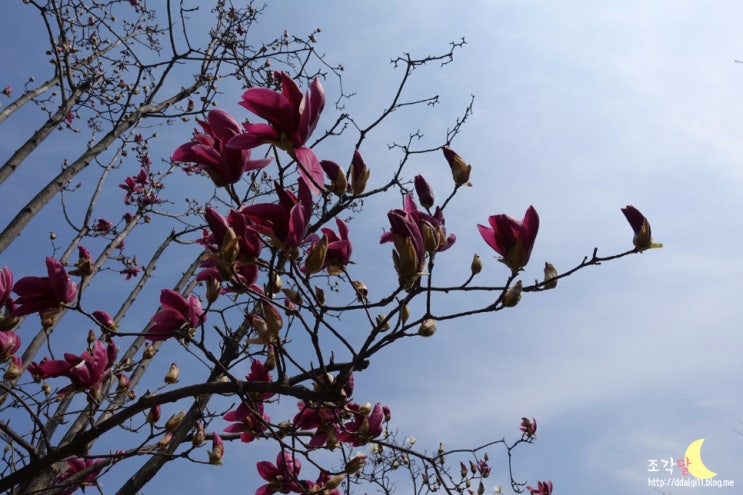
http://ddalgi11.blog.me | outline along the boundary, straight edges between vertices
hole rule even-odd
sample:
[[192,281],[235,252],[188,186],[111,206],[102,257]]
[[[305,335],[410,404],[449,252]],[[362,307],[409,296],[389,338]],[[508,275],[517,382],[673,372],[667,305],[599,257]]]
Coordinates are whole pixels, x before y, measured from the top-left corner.
[[726,479],[708,479],[668,477],[667,478],[655,477],[648,477],[648,486],[661,488],[672,487],[687,487],[691,488],[704,487],[726,488],[735,486],[735,481]]

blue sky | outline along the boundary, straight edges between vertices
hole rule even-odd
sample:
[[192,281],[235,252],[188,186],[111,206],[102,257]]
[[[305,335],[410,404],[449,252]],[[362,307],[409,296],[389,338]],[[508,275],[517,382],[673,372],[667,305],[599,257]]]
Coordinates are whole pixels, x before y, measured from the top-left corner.
[[[682,456],[690,442],[704,437],[703,461],[721,478],[743,483],[742,428],[740,295],[743,266],[740,256],[742,199],[743,66],[734,61],[743,57],[743,8],[735,1],[603,2],[475,1],[471,2],[413,1],[396,3],[394,12],[375,2],[308,2],[273,0],[260,27],[266,31],[305,34],[320,26],[319,43],[331,61],[343,63],[346,88],[357,93],[347,108],[362,119],[382,107],[399,77],[388,61],[405,50],[416,56],[438,52],[463,35],[468,42],[446,69],[421,69],[411,89],[411,97],[440,94],[442,104],[434,111],[400,112],[361,148],[370,167],[391,168],[397,158],[385,145],[419,128],[425,135],[423,143],[437,143],[474,94],[474,115],[452,146],[473,166],[473,187],[459,194],[447,212],[449,230],[457,235],[457,245],[439,258],[442,280],[457,280],[476,251],[485,259],[481,278],[494,284],[508,275],[474,228],[498,212],[520,217],[531,203],[540,212],[541,228],[524,281],[540,278],[544,260],[568,270],[597,247],[602,256],[631,248],[631,231],[619,209],[633,203],[650,219],[655,238],[666,247],[586,270],[560,282],[558,290],[526,295],[514,310],[440,325],[433,339],[412,340],[384,354],[357,382],[369,399],[389,403],[401,433],[418,437],[420,447],[468,446],[504,436],[516,439],[521,416],[537,417],[539,441],[516,455],[516,476],[522,480],[552,479],[558,493],[659,493],[648,485],[648,460]],[[199,482],[190,480],[183,493],[197,493],[228,475],[231,485],[251,493],[252,481],[241,479],[262,453],[228,445],[228,461],[221,471],[198,469]],[[389,247],[363,242],[363,233],[381,232],[387,209],[398,206],[392,196],[351,225],[356,257],[389,266]],[[430,157],[411,163],[409,174],[423,173],[441,198],[449,190],[450,176],[443,159]],[[152,489],[179,486],[184,466],[169,468]],[[494,483],[505,483],[501,456],[493,449]],[[713,493],[712,489],[673,488],[662,493]],[[15,141],[6,133],[0,140],[3,157]],[[390,284],[370,271],[367,286]],[[1,266],[23,258],[11,249]],[[454,298],[452,308],[467,306],[466,298]],[[239,114],[234,102],[224,101],[224,109]],[[4,43],[1,54],[21,53]],[[176,147],[183,139],[183,129],[172,137]],[[338,161],[351,151],[338,145]]]

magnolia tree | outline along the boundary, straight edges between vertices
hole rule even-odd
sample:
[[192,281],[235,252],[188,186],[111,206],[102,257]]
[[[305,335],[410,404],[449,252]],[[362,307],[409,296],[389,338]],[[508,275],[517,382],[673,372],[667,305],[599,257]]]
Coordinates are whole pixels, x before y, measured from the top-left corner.
[[[398,166],[383,169],[365,160],[368,134],[397,109],[436,102],[436,97],[404,100],[406,84],[416,68],[429,64],[447,64],[464,41],[452,43],[447,53],[416,59],[408,55],[393,60],[403,77],[380,113],[365,126],[342,111],[340,89],[333,109],[327,110],[324,83],[340,73],[313,50],[316,32],[302,39],[285,33],[265,43],[251,46],[246,38],[261,10],[217,2],[204,49],[190,39],[189,18],[197,14],[182,4],[157,12],[138,2],[31,1],[48,27],[53,75],[41,85],[30,77],[22,90],[4,89],[11,101],[0,114],[3,121],[25,106],[35,106],[44,121],[1,167],[4,181],[56,130],[72,137],[84,133],[81,155],[64,162],[61,172],[22,208],[0,236],[0,251],[25,240],[33,219],[51,198],[60,197],[66,227],[56,226],[47,258],[34,261],[41,271],[33,276],[11,266],[0,269],[0,358],[6,364],[0,397],[0,436],[5,444],[0,490],[13,493],[72,493],[90,486],[135,495],[170,462],[219,465],[233,451],[271,445],[272,455],[256,464],[254,493],[347,493],[374,488],[389,494],[406,479],[406,492],[483,493],[487,483],[540,495],[552,493],[552,481],[522,481],[511,467],[513,449],[536,440],[537,419],[514,418],[514,435],[473,446],[418,451],[415,440],[396,430],[384,398],[354,387],[354,379],[389,347],[406,339],[433,338],[440,322],[513,308],[527,293],[555,289],[559,280],[584,268],[654,247],[647,219],[631,205],[621,209],[634,232],[631,250],[601,258],[596,251],[563,273],[545,262],[543,280],[530,282],[522,277],[538,235],[539,215],[533,206],[519,219],[496,210],[473,223],[445,218],[447,206],[466,190],[474,168],[450,146],[470,112],[468,106],[438,146],[415,149],[415,132],[399,150]],[[478,228],[484,244],[506,267],[501,283],[476,285],[477,276],[484,268],[479,256],[457,245],[454,233]],[[391,276],[393,288],[382,295],[362,282],[372,268],[352,254],[358,243],[373,243],[392,254],[388,265],[372,267]],[[194,114],[198,128],[160,157],[151,156],[158,138],[153,126],[189,119]],[[422,152],[451,170],[451,186],[437,193],[409,160]],[[436,265],[462,263],[468,274],[457,284],[439,283]],[[503,479],[492,479],[490,452],[499,447],[508,453]],[[156,263],[184,259],[171,283],[153,275]],[[198,195],[175,201],[166,184],[192,182]],[[167,95],[171,74],[191,70],[191,84]],[[469,306],[453,310],[445,301],[463,292],[483,297],[467,297]],[[381,236],[353,232],[359,222],[383,227]],[[388,211],[365,208],[365,201],[387,195]],[[217,79],[236,80],[244,89],[220,93]],[[136,329],[127,315],[134,308],[149,315]],[[356,144],[317,147],[341,136],[352,136]],[[131,238],[150,261],[141,263],[124,240]],[[217,94],[244,107],[212,105]],[[324,112],[332,114],[328,128],[317,126]],[[81,185],[69,185],[80,173]],[[95,172],[82,174],[94,162]]]

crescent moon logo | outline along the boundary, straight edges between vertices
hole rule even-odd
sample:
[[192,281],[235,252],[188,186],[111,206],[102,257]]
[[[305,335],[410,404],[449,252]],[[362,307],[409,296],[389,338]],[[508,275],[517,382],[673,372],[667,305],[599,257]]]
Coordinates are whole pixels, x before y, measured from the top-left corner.
[[687,448],[685,454],[687,462],[687,468],[690,473],[697,478],[702,479],[706,479],[713,478],[717,473],[713,472],[706,467],[703,462],[701,456],[701,448],[705,438],[694,440]]

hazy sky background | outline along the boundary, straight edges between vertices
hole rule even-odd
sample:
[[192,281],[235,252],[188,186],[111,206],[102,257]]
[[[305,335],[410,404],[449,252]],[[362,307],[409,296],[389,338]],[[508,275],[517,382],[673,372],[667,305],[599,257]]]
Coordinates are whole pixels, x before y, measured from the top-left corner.
[[[356,380],[365,400],[388,403],[401,433],[418,437],[422,448],[469,446],[505,436],[515,441],[521,416],[537,417],[539,441],[515,455],[515,477],[530,482],[552,479],[556,494],[600,493],[610,495],[658,492],[648,485],[648,459],[680,458],[691,441],[704,437],[703,459],[719,479],[743,484],[742,430],[740,297],[743,279],[740,248],[743,237],[743,166],[743,66],[734,61],[743,57],[743,7],[738,1],[612,2],[474,1],[470,2],[412,1],[395,3],[273,0],[260,26],[271,34],[286,29],[301,36],[320,26],[319,45],[330,60],[345,65],[344,86],[357,95],[346,106],[363,121],[386,104],[400,76],[388,61],[405,51],[417,56],[442,52],[450,41],[465,37],[467,44],[448,67],[421,69],[409,93],[410,98],[440,94],[440,107],[401,113],[361,148],[369,165],[384,170],[398,160],[385,146],[419,128],[431,144],[437,143],[474,94],[474,116],[451,146],[473,166],[472,188],[460,193],[447,211],[447,227],[459,238],[454,248],[437,258],[445,279],[464,280],[473,251],[484,257],[483,283],[503,281],[508,274],[474,228],[492,214],[505,213],[520,218],[531,203],[540,213],[541,227],[524,282],[540,278],[545,260],[566,271],[598,247],[600,256],[631,249],[632,233],[619,208],[632,203],[650,219],[655,239],[666,247],[579,272],[558,284],[558,290],[526,295],[516,308],[493,315],[440,324],[433,339],[414,339],[386,353]],[[193,468],[197,479],[188,476],[185,465],[171,466],[145,493],[166,490],[200,494],[229,480],[229,490],[254,492],[254,462],[276,454],[251,446],[229,445],[222,470]],[[376,245],[376,236],[386,224],[385,211],[398,205],[392,197],[350,227],[356,258],[374,260],[391,270],[390,247]],[[425,174],[440,199],[450,191],[450,178],[445,162],[436,155],[410,164],[409,175]],[[493,448],[493,483],[506,483],[502,455]],[[719,493],[711,489],[671,488],[672,493]],[[239,115],[238,94],[222,107]],[[351,149],[323,150],[346,161]],[[371,269],[366,285],[389,283],[390,273],[379,283]],[[4,151],[15,142],[6,135],[0,139]],[[22,46],[4,47],[3,52],[22,53]]]

